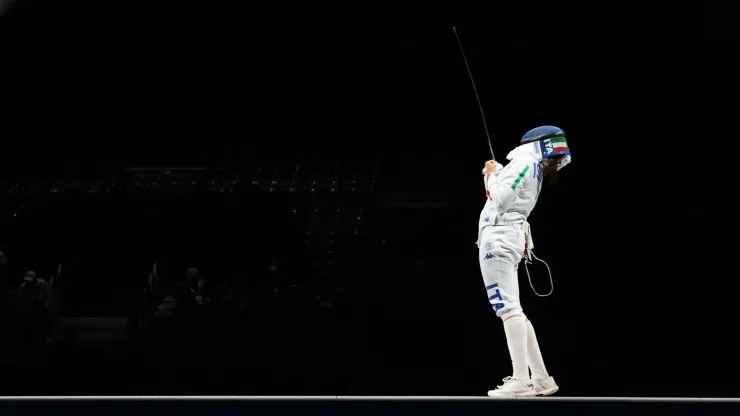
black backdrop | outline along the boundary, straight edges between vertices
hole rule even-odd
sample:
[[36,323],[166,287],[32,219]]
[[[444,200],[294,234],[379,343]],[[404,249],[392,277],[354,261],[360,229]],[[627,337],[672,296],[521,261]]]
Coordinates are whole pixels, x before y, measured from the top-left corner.
[[[525,131],[537,125],[556,124],[567,132],[575,161],[562,174],[560,188],[546,189],[531,218],[538,254],[551,264],[556,288],[552,298],[536,299],[522,279],[523,304],[537,331],[548,366],[568,395],[615,395],[728,396],[738,391],[731,335],[736,312],[732,308],[730,266],[720,262],[733,246],[736,170],[715,151],[701,151],[725,116],[714,100],[698,97],[700,83],[724,87],[708,51],[697,51],[702,36],[683,25],[681,31],[655,22],[682,21],[682,11],[592,10],[586,20],[559,8],[500,6],[495,11],[438,2],[415,6],[319,6],[291,9],[200,10],[178,5],[174,17],[165,6],[147,11],[119,10],[99,4],[19,1],[3,28],[14,40],[3,45],[5,53],[36,56],[4,104],[13,111],[1,158],[8,174],[25,175],[41,170],[90,172],[141,164],[234,165],[247,158],[363,158],[380,163],[383,188],[409,194],[420,189],[442,193],[451,204],[446,208],[379,212],[370,220],[389,228],[406,226],[414,230],[408,239],[384,250],[386,261],[373,263],[372,288],[335,318],[324,338],[311,338],[312,374],[276,362],[271,394],[318,393],[395,394],[480,394],[511,371],[502,329],[485,300],[475,258],[475,225],[483,200],[479,171],[489,154],[478,109],[450,27],[457,24],[482,98],[497,158],[502,159]],[[413,281],[405,271],[412,253],[425,255],[438,268],[424,281]],[[88,214],[78,213],[104,242],[118,240],[119,227],[102,232]],[[214,201],[202,200],[196,222],[213,222]],[[97,216],[112,217],[123,205],[114,201]],[[537,268],[535,284],[545,291],[544,270]],[[233,206],[226,222],[247,219]],[[91,243],[78,233],[74,250]],[[159,210],[183,201],[156,201]],[[143,226],[125,231],[134,236],[147,233]],[[145,256],[143,246],[132,242],[128,247]]]

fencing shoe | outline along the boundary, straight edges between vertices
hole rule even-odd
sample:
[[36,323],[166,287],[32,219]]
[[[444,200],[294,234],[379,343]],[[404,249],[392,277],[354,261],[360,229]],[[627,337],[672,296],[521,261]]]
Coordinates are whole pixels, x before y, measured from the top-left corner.
[[537,391],[535,390],[534,383],[530,380],[522,381],[510,376],[503,379],[504,384],[500,386],[497,386],[497,389],[488,391],[488,396],[495,398],[505,398],[528,397],[533,397],[537,395]]
[[554,378],[551,376],[545,379],[532,379],[531,381],[534,386],[537,396],[548,396],[556,393],[559,389],[558,385],[555,383]]

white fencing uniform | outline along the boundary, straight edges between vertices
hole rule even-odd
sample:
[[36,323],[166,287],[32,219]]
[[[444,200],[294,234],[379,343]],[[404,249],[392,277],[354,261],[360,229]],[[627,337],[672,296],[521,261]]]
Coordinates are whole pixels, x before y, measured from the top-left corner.
[[[543,175],[538,143],[528,143],[515,148],[506,158],[511,161],[505,167],[499,164],[495,173],[485,175],[486,196],[487,200],[480,217],[478,240],[480,266],[490,303],[500,318],[505,319],[511,316],[522,313],[519,297],[517,270],[527,248],[532,248],[531,239],[523,229],[528,229],[527,218],[535,206],[541,189]],[[531,244],[527,247],[528,236]]]
[[484,172],[487,202],[480,216],[478,241],[480,265],[489,300],[497,315],[502,319],[512,363],[513,375],[504,379],[504,384],[487,393],[492,397],[527,397],[553,394],[559,388],[546,370],[533,327],[524,315],[520,302],[517,272],[519,263],[524,256],[531,257],[533,246],[527,218],[535,206],[541,190],[544,166],[543,158],[555,163],[558,170],[570,163],[570,152],[562,130],[554,126],[541,126],[526,133],[519,143],[523,143],[507,155],[508,166],[497,165],[495,173],[489,174]]

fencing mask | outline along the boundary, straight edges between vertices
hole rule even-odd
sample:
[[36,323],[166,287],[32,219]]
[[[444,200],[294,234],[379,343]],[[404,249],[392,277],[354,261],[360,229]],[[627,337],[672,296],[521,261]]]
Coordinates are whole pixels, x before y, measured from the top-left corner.
[[542,156],[542,160],[549,159],[554,159],[558,164],[557,169],[558,171],[571,162],[571,153],[566,140],[563,130],[554,126],[540,126],[529,131],[523,136],[520,142],[521,144],[534,143],[535,151]]

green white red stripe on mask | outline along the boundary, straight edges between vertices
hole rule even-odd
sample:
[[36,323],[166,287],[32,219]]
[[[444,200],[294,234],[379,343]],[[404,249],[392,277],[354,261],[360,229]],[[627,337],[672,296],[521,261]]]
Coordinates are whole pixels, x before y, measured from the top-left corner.
[[551,155],[564,154],[569,154],[569,149],[565,137],[559,136],[542,140],[542,153],[545,158]]

